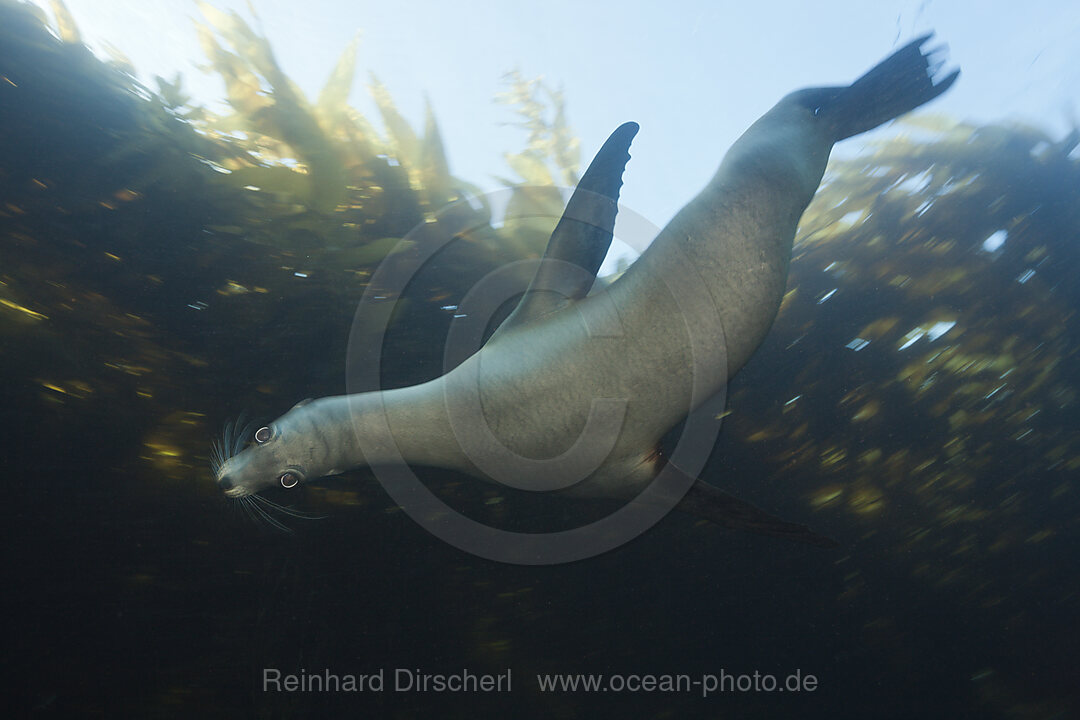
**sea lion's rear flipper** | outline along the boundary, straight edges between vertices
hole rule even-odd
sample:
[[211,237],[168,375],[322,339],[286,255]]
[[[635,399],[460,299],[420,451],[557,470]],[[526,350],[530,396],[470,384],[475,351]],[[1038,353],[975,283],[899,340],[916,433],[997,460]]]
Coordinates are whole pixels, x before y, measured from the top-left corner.
[[676,507],[677,509],[729,528],[752,533],[772,536],[825,548],[838,547],[837,541],[814,532],[804,525],[784,521],[763,511],[758,508],[698,479]]
[[[596,274],[611,244],[623,171],[629,158],[629,147],[639,128],[636,123],[628,122],[618,127],[601,147],[575,189],[558,224],[551,237],[539,268],[518,305],[502,324],[499,332],[562,308],[570,301],[585,297],[593,285]],[[566,263],[577,267],[580,271],[569,268]]]
[[797,97],[835,129],[835,142],[869,130],[929,102],[947,90],[959,76],[959,69],[941,78],[939,72],[943,63],[939,61],[941,50],[937,48],[924,52],[921,47],[933,37],[931,33],[914,40],[895,52],[859,78],[848,87],[818,88],[798,91]]

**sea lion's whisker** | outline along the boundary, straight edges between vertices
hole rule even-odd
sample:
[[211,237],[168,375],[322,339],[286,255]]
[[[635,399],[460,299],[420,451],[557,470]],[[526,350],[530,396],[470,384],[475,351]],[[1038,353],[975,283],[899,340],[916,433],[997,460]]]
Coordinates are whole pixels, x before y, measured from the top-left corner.
[[245,413],[241,413],[235,421],[226,423],[224,435],[224,446],[227,452],[226,459],[237,454],[244,448],[247,443],[248,430],[254,422],[245,420]]
[[241,452],[247,445],[254,421],[245,421],[245,414],[241,413],[237,420],[227,421],[224,425],[221,438],[213,441],[211,447],[210,460],[212,472],[216,476],[227,460]]
[[261,520],[253,511],[250,503],[246,497],[240,497],[235,500],[235,505],[240,508],[248,521],[257,524],[261,524]]
[[326,519],[326,516],[321,516],[311,513],[282,505],[272,501],[260,495],[256,494],[249,497],[256,501],[274,510],[296,518],[308,520],[317,520]]
[[253,433],[253,429],[256,424],[254,420],[248,421],[241,428],[239,424],[242,420],[242,416],[237,420],[237,425],[240,429],[234,440],[233,450],[232,455],[238,454],[241,451],[248,445]]
[[238,508],[249,522],[257,522],[243,498],[238,498],[235,503],[230,503],[234,508]]
[[223,428],[223,434],[221,442],[223,453],[227,453],[233,446],[233,428],[235,424],[235,421],[227,421]]
[[248,496],[243,500],[248,500],[248,506],[256,512],[259,517],[272,526],[286,533],[292,534],[293,530],[282,523],[271,515],[263,508],[253,501],[250,501],[249,498],[253,498],[257,496]]
[[221,442],[216,440],[212,443],[210,457],[212,470],[215,475],[216,476],[219,469],[223,466],[226,459],[225,456],[224,449]]

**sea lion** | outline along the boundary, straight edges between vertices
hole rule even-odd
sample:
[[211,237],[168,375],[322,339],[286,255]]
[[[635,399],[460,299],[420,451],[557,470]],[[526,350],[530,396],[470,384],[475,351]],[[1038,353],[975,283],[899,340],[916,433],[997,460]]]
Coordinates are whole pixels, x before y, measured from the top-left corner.
[[676,467],[659,449],[660,440],[670,429],[719,390],[759,346],[771,326],[783,295],[796,225],[819,186],[833,143],[876,127],[937,97],[956,81],[958,70],[935,82],[938,68],[922,50],[929,34],[901,48],[849,86],[804,89],[789,94],[750,127],[732,146],[706,188],[679,212],[623,275],[606,287],[593,288],[596,272],[608,249],[629,145],[638,129],[632,122],[619,127],[601,148],[569,202],[533,280],[517,307],[481,348],[443,376],[420,385],[304,401],[254,434],[254,444],[244,448],[244,439],[228,439],[216,449],[213,467],[219,487],[231,498],[249,498],[276,483],[287,487],[352,468],[400,463],[442,467],[528,489],[557,489],[571,495],[619,498],[646,497],[659,473],[683,479],[677,508],[726,526],[827,547],[835,542],[800,525],[779,520]]

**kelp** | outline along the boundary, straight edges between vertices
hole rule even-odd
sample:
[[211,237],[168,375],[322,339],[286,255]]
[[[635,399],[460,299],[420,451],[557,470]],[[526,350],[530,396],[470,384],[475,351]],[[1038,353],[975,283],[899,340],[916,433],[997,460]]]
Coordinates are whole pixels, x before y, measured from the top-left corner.
[[[339,248],[399,237],[421,221],[431,221],[440,209],[467,198],[474,207],[467,221],[468,238],[489,253],[537,256],[562,210],[562,197],[552,186],[572,187],[576,182],[579,160],[578,143],[565,119],[561,95],[537,80],[525,81],[518,73],[507,77],[512,90],[496,99],[515,106],[529,135],[525,151],[507,155],[508,164],[521,176],[519,180],[500,179],[512,191],[502,228],[490,228],[491,206],[473,184],[452,176],[433,108],[426,102],[423,132],[419,134],[399,112],[388,89],[371,73],[367,88],[377,108],[385,137],[376,132],[376,125],[347,103],[355,73],[359,35],[348,45],[315,102],[311,105],[278,66],[268,43],[237,15],[200,3],[205,22],[197,24],[209,69],[223,77],[233,115],[217,119],[200,110],[198,127],[234,147],[255,147],[255,151],[235,156],[223,165],[219,182],[252,191],[252,221],[243,224],[249,240],[277,246],[289,242],[290,230],[301,230],[321,238],[320,248]],[[547,121],[541,93],[554,104],[554,117]],[[373,250],[367,246],[358,257],[370,258]],[[340,265],[341,257],[334,253],[329,260]]]
[[[395,111],[387,93],[373,90],[392,140],[384,143],[370,123],[346,103],[354,78],[358,36],[347,47],[313,105],[279,67],[267,40],[255,33],[237,13],[220,11],[207,3],[198,4],[206,22],[197,23],[200,42],[208,61],[207,69],[219,74],[225,82],[227,100],[234,113],[229,117],[207,117],[201,125],[230,144],[251,149],[225,164],[219,182],[252,192],[252,221],[268,218],[252,241],[286,247],[291,229],[315,233],[326,245],[365,241],[364,232],[394,211],[399,227],[383,229],[384,234],[404,235],[425,214],[457,198],[448,189],[453,186],[434,124],[426,138],[418,139]],[[423,181],[428,179],[438,190],[429,196]],[[423,166],[419,154],[440,156]]]
[[[528,248],[504,229],[492,228],[486,204],[461,200],[476,191],[451,175],[433,110],[428,107],[422,134],[414,133],[376,79],[372,85],[386,137],[346,102],[355,71],[357,39],[348,45],[315,102],[309,102],[279,68],[268,44],[238,16],[201,5],[205,20],[199,30],[209,69],[224,77],[230,112],[220,116],[190,101],[180,76],[156,79],[157,91],[142,86],[122,60],[100,61],[81,44],[77,28],[61,2],[54,3],[55,28],[35,5],[0,0],[0,121],[8,147],[1,164],[0,324],[6,339],[1,354],[15,406],[44,402],[71,414],[67,420],[149,431],[159,449],[170,418],[186,417],[182,437],[196,437],[192,419],[233,414],[235,408],[215,408],[216,398],[270,398],[307,377],[306,395],[338,391],[341,365],[324,361],[313,371],[309,357],[344,357],[345,331],[370,273],[414,227],[443,217],[461,240],[422,271],[396,314],[403,328],[446,328],[453,314],[441,309],[490,269],[543,248],[543,238]],[[200,442],[157,468],[168,475],[201,476],[205,455]],[[389,340],[388,351],[422,352],[431,343],[424,333],[400,332]],[[406,381],[437,373],[440,358],[392,368]],[[454,212],[435,216],[449,202]],[[149,449],[144,457],[166,457]]]
[[[508,89],[496,95],[496,100],[513,108],[519,118],[514,124],[529,132],[526,148],[520,153],[506,153],[508,163],[521,177],[524,182],[533,185],[549,185],[572,187],[578,183],[580,164],[580,142],[573,134],[567,122],[564,96],[561,90],[553,89],[540,78],[527,79],[516,69],[503,77]],[[508,186],[516,183],[504,180]]]
[[[325,358],[344,357],[344,330],[373,269],[415,225],[435,219],[442,204],[469,197],[471,185],[452,176],[430,105],[420,134],[410,127],[376,77],[369,81],[385,137],[346,101],[355,71],[357,40],[349,45],[313,104],[283,76],[268,45],[236,16],[207,9],[202,32],[211,67],[228,79],[230,117],[190,105],[179,78],[159,80],[156,92],[141,86],[119,65],[101,62],[75,42],[78,30],[50,31],[39,11],[1,0],[0,118],[10,149],[0,165],[5,204],[0,210],[0,321],[9,405],[28,409],[59,408],[88,423],[112,422],[162,476],[204,478],[202,441],[242,397],[272,415],[291,399],[340,390],[340,365]],[[1080,131],[1058,139],[1025,125],[970,126],[919,114],[863,154],[836,160],[801,224],[782,310],[766,343],[733,383],[718,456],[750,472],[718,478],[733,490],[753,486],[755,499],[797,518],[816,511],[814,525],[849,542],[877,543],[910,573],[988,603],[1020,579],[980,576],[970,561],[987,552],[1029,553],[1077,528],[1075,490],[1068,477],[1080,467],[1080,431],[1077,427],[1076,237],[1080,228]],[[525,150],[508,156],[513,212],[497,229],[484,203],[457,203],[463,248],[434,262],[411,286],[392,347],[394,383],[414,382],[441,373],[440,345],[457,299],[482,275],[505,261],[538,253],[562,206],[555,187],[574,183],[581,168],[560,95],[542,83],[511,73],[503,100],[516,107],[528,138]],[[66,435],[58,420],[38,420],[42,435]],[[846,592],[858,597],[863,580],[855,573]]]
[[[753,464],[755,478],[780,506],[796,498],[820,515],[813,525],[833,530],[846,543],[889,556],[888,564],[975,606],[994,607],[1015,588],[1041,582],[1034,571],[994,577],[980,571],[980,563],[993,554],[1022,558],[1075,536],[1080,514],[1073,475],[1080,466],[1080,425],[1077,420],[1080,287],[1074,282],[1080,263],[1080,161],[1076,129],[1059,140],[1024,125],[958,125],[937,117],[917,116],[899,123],[900,134],[875,142],[868,153],[832,162],[821,189],[801,221],[784,304],[767,342],[732,385],[719,453],[735,466]],[[844,595],[848,602],[864,593],[867,579],[853,571]],[[1075,583],[1066,582],[1053,602],[1077,591]]]
[[580,141],[573,135],[567,120],[562,90],[553,89],[540,78],[527,78],[516,70],[505,75],[503,79],[507,88],[496,96],[497,101],[514,109],[519,119],[510,123],[528,132],[526,147],[518,153],[505,153],[505,159],[519,179],[499,178],[502,183],[514,189],[506,208],[507,223],[504,230],[518,239],[524,249],[540,247],[553,230],[565,203],[565,192],[577,185],[580,168]]

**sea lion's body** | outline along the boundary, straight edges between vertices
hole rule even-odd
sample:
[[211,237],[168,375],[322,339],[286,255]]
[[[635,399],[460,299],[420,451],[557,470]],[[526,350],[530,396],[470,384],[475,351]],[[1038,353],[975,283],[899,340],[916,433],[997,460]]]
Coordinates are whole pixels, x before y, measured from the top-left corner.
[[[636,495],[664,463],[657,450],[660,438],[706,398],[719,391],[761,343],[772,324],[783,295],[796,225],[820,184],[833,142],[877,125],[938,95],[956,76],[934,86],[919,46],[925,37],[899,51],[850,87],[806,90],[790,94],[761,118],[732,146],[709,185],[677,215],[630,268],[611,285],[586,295],[588,282],[561,298],[535,282],[516,312],[481,349],[444,376],[414,387],[317,400],[296,407],[269,427],[268,440],[222,461],[216,476],[228,496],[245,496],[269,485],[288,470],[299,481],[351,468],[395,462],[446,467],[482,477],[498,476],[501,459],[512,456],[544,460],[575,452],[596,398],[607,399],[621,407],[621,420],[609,446],[565,492],[583,496],[628,498]],[[728,525],[823,544],[824,539],[799,526],[775,520],[699,481],[682,508]],[[622,126],[607,142],[580,186],[615,201],[626,150],[637,126]],[[607,244],[566,220],[556,231],[545,257],[578,265],[594,275]],[[469,437],[479,416],[483,421],[479,440]],[[387,422],[395,448],[380,429]]]

